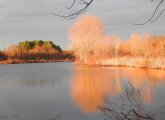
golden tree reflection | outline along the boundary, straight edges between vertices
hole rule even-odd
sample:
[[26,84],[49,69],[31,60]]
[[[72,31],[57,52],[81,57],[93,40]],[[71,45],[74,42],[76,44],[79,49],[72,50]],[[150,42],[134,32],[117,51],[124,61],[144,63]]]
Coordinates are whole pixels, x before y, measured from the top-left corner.
[[75,66],[75,69],[71,86],[71,96],[73,100],[80,108],[82,110],[86,112],[95,112],[97,111],[97,107],[103,105],[104,103],[103,97],[108,96],[116,96],[121,94],[122,92],[122,81],[124,84],[125,80],[127,83],[128,81],[136,88],[142,90],[143,100],[146,103],[151,103],[153,98],[153,92],[154,88],[165,83],[165,71],[161,70],[147,69],[132,68],[120,67],[91,67],[79,66]]
[[118,74],[116,74],[116,71],[110,72],[108,73],[106,69],[107,68],[97,67],[77,67],[75,71],[75,74],[73,80],[71,93],[73,99],[83,111],[88,112],[93,112],[97,111],[97,106],[99,106],[103,104],[104,102],[103,97],[109,95],[119,95],[121,92],[121,83],[119,80]]
[[120,79],[123,79],[124,78],[130,82],[134,87],[138,89],[142,89],[142,93],[141,93],[143,96],[144,101],[147,103],[151,103],[152,101],[153,95],[153,91],[155,87],[161,85],[165,83],[165,70],[148,69],[133,68],[129,68],[123,67],[125,68],[121,68],[120,70],[123,76],[122,75]]

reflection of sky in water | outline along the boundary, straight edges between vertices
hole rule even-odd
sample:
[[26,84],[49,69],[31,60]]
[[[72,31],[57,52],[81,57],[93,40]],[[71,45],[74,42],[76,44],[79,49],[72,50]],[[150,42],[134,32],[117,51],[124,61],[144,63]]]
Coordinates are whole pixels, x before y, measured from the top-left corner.
[[63,120],[76,120],[80,119],[91,120],[98,120],[102,117],[98,115],[88,114],[88,115],[80,111],[75,105],[70,98],[70,80],[72,75],[73,65],[72,63],[48,63],[43,64],[31,64],[9,65],[0,65],[0,116],[4,117],[7,116],[19,114],[21,120],[49,120],[49,118],[53,118],[53,115],[61,114]]
[[[57,84],[69,74],[67,70],[67,69],[61,68],[58,71],[58,68],[52,68],[51,64],[41,64],[43,65],[35,64],[31,64],[27,65],[11,65],[9,68],[8,65],[5,65],[1,67],[0,72],[1,76],[0,81],[1,84],[10,84],[22,86],[22,85],[27,86],[35,86],[33,87],[40,86],[55,86],[53,85]],[[63,73],[61,71],[62,69]],[[8,67],[5,67],[6,66]],[[67,71],[67,74],[66,72]]]
[[34,119],[47,120],[55,115],[60,113],[62,115],[62,119],[67,120],[76,120],[80,119],[91,120],[99,120],[103,119],[100,114],[97,110],[97,107],[104,104],[103,97],[107,96],[111,98],[114,96],[118,96],[122,94],[124,89],[125,89],[126,81],[129,81],[134,87],[142,90],[143,99],[145,103],[154,107],[160,106],[165,104],[164,99],[165,101],[165,71],[161,70],[130,68],[126,68],[122,67],[121,68],[113,67],[91,67],[75,66],[71,63],[50,63],[46,64],[40,64],[1,65],[0,68],[0,117],[15,114],[19,114],[21,118],[25,120]]

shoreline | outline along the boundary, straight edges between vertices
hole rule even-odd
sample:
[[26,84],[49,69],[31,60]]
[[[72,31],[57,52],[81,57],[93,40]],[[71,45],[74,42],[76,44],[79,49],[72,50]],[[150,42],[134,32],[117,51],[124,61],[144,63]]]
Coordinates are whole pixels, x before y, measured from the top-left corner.
[[[75,62],[76,65],[80,65],[90,67],[130,67],[134,68],[151,69],[158,69],[165,70],[165,58],[158,57],[154,58],[153,57],[148,58],[140,57],[127,57],[126,56],[122,57],[111,58],[104,60],[100,60],[98,63],[98,61],[94,63],[86,64],[77,63]],[[53,60],[46,60],[42,59],[44,60],[2,60],[0,61],[0,65],[11,64],[22,64],[39,63],[46,63],[63,62],[74,62],[74,60],[72,59]]]
[[132,67],[141,68],[156,69],[160,69],[165,70],[165,58],[157,57],[153,58],[153,57],[148,58],[140,57],[123,57],[119,58],[114,58],[103,61],[102,62],[103,65],[110,64],[108,65],[117,66],[123,66]]
[[109,66],[116,67],[130,67],[135,68],[150,69],[158,69],[165,70],[165,58],[157,57],[153,58],[153,57],[148,58],[140,57],[125,57],[127,56],[123,57],[111,58],[104,60],[100,60],[98,63],[98,61],[93,64],[82,64],[76,63],[77,65],[81,65],[91,67],[111,67]]
[[0,60],[0,65],[13,64],[24,64],[37,63],[49,63],[62,62],[73,62],[73,60],[69,59],[71,60],[67,59],[62,59],[64,60]]

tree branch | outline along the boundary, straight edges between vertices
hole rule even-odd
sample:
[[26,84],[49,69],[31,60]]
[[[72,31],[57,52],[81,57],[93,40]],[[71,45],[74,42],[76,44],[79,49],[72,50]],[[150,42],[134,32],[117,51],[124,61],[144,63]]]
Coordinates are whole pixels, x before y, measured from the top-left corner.
[[[53,13],[52,14],[57,16],[60,17],[67,19],[73,19],[77,17],[81,14],[85,13],[88,8],[94,0],[72,0],[74,1],[70,4],[72,5],[66,6],[67,7],[65,8],[70,10],[69,14],[65,15],[64,15]],[[160,0],[158,4],[151,15],[147,20],[142,23],[132,23],[135,25],[144,25],[148,23],[152,23],[158,20],[160,17],[165,11],[165,9],[161,10],[159,14],[157,16],[156,14],[165,0]],[[73,8],[77,5],[76,2],[79,3],[80,6],[84,6],[81,8],[76,10]],[[150,0],[150,2],[154,2],[156,0]]]
[[76,1],[77,0],[74,0],[70,6],[68,6],[70,7],[66,6],[67,9],[71,9],[74,5]]
[[[156,13],[164,1],[165,0],[161,0],[158,4],[154,11],[149,19],[142,23],[137,23],[139,24],[135,23],[132,24],[136,25],[145,25],[145,24],[150,22],[151,23],[152,23],[158,20],[158,18],[162,15],[165,10],[164,8],[154,20],[154,18],[156,15]],[[153,0],[149,1],[151,2],[155,1]]]
[[[85,13],[87,9],[94,0],[91,0],[88,2],[84,0],[80,0],[79,3],[83,5],[84,5],[81,9],[77,10],[74,9],[70,11],[69,15],[60,15],[55,13],[51,13],[54,15],[65,18],[66,19],[73,19],[79,16],[79,15],[84,13],[84,11]],[[70,9],[74,7],[76,2],[76,0],[74,0],[72,4],[70,4],[72,5],[68,7],[66,6],[67,9]]]

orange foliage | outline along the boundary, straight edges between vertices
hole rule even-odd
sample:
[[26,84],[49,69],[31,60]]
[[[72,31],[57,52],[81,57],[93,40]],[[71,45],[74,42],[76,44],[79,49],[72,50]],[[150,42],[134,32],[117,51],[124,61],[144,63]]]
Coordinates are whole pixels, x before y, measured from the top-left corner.
[[14,56],[19,56],[21,51],[20,50],[18,45],[14,44],[12,45],[10,45],[5,51],[5,52],[9,57],[9,59],[16,57]]
[[115,57],[118,53],[118,48],[120,43],[120,39],[116,36],[114,35],[110,35],[112,36],[105,36],[100,40],[95,42],[97,43],[94,44],[95,50],[94,50],[95,52],[93,56],[95,59],[95,60],[100,61],[106,59],[108,59],[110,57]]
[[122,55],[129,55],[133,57],[147,57],[145,58],[154,57],[165,57],[165,37],[163,36],[153,36],[145,34],[143,35],[139,35],[135,33],[134,32],[131,36],[131,38],[123,42],[121,45],[120,51]]
[[[79,62],[84,64],[99,64],[108,59],[127,56],[130,57],[140,57],[145,59],[157,57],[158,58],[165,57],[165,36],[154,36],[146,34],[141,34],[133,33],[129,39],[124,41],[120,42],[120,40],[117,36],[113,35],[109,36],[104,34],[103,31],[103,27],[101,23],[98,19],[97,17],[91,16],[84,16],[79,18],[77,22],[70,28],[69,37],[71,41],[72,46],[71,46],[74,51],[76,57]],[[144,63],[145,65],[145,61],[143,61]]]
[[[73,53],[70,51],[62,51],[60,47],[58,46],[57,46],[50,41],[45,41],[39,40],[44,43],[42,45],[38,44],[33,44],[30,46],[31,45],[27,43],[34,43],[39,41],[35,40],[33,41],[29,41],[21,42],[17,45],[18,44],[9,45],[11,46],[7,47],[4,51],[0,52],[4,54],[0,54],[0,59],[4,61],[1,61],[0,64],[20,63],[24,63],[39,62],[44,62],[49,61],[47,62],[54,61],[73,61],[74,59]],[[23,44],[20,44],[21,43]],[[28,44],[25,44],[26,43]]]
[[89,58],[93,55],[94,51],[94,45],[96,41],[101,39],[103,35],[103,27],[100,21],[97,17],[91,16],[82,16],[84,17],[80,17],[77,21],[69,30],[69,38],[71,41],[71,46],[72,48],[75,52],[76,57],[82,62],[84,63],[88,63],[89,62]]

